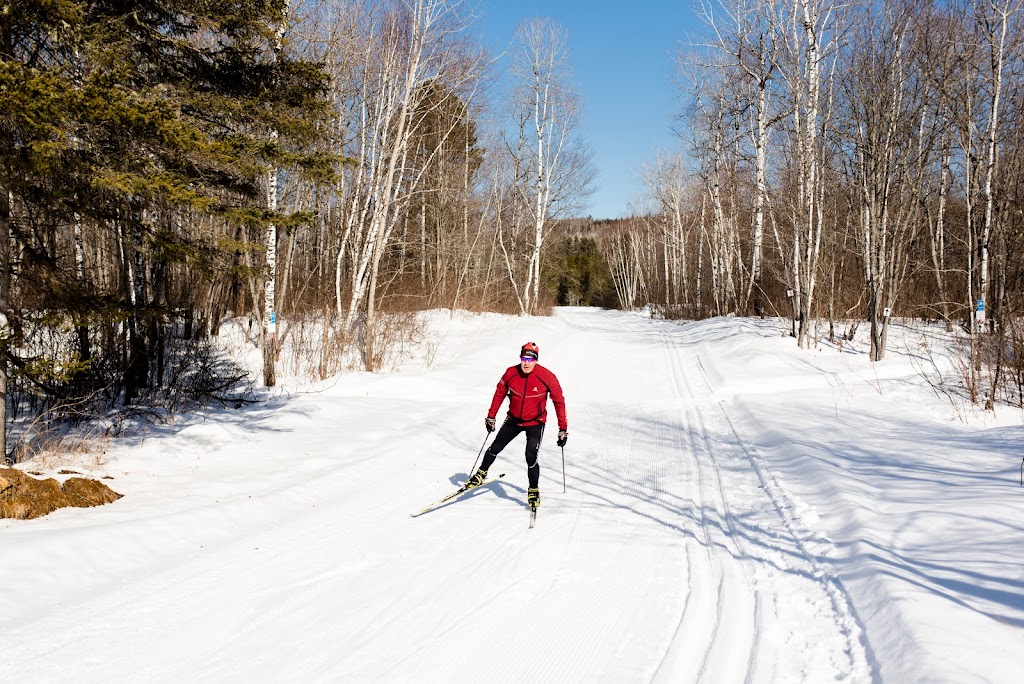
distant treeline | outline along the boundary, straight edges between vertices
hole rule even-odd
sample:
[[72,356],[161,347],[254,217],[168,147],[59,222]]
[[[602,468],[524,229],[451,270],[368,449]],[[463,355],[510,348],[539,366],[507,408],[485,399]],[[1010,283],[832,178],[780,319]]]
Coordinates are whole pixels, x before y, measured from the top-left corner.
[[1020,384],[1018,326],[1021,292],[1022,64],[1020,7],[1014,3],[752,1],[707,5],[711,39],[678,59],[687,105],[679,124],[682,152],[662,156],[643,171],[651,193],[633,217],[610,222],[576,218],[593,186],[594,166],[578,128],[583,105],[568,72],[568,36],[554,21],[526,20],[499,66],[482,49],[470,7],[457,0],[138,2],[28,1],[0,11],[0,376],[0,427],[40,415],[83,421],[112,410],[158,404],[184,382],[195,396],[220,398],[241,377],[205,346],[227,317],[248,317],[251,342],[264,350],[262,383],[274,385],[282,341],[296,325],[319,325],[310,368],[324,378],[353,360],[370,371],[379,366],[403,313],[437,307],[543,314],[554,303],[633,307],[648,305],[660,316],[695,317],[733,313],[790,316],[799,344],[810,344],[816,320],[866,319],[872,328],[873,358],[882,359],[889,315],[927,316],[998,341],[968,366],[990,365]]

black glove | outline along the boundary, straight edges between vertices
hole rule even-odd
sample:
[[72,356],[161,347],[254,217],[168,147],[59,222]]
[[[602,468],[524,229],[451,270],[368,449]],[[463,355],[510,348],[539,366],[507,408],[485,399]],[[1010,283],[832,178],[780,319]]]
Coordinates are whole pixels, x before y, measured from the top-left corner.
[[567,430],[560,430],[558,434],[557,441],[557,446],[562,447],[566,444],[568,437]]
[[487,417],[485,420],[485,426],[488,433],[494,432],[495,428],[495,418],[491,417]]

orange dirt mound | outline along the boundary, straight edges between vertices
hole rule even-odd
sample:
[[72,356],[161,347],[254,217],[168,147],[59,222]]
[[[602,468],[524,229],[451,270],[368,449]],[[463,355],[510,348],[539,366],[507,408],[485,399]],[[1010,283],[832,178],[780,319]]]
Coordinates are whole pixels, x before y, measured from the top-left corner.
[[0,468],[0,518],[30,519],[42,516],[63,507],[91,507],[113,502],[122,497],[99,481],[79,477],[70,478],[62,485],[55,479],[36,479],[19,470],[12,468]]

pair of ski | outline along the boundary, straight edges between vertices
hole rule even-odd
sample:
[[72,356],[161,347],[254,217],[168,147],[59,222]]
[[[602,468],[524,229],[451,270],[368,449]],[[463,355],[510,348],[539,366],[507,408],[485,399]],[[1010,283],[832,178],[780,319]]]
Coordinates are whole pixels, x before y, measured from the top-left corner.
[[[449,502],[457,499],[469,492],[477,490],[504,477],[504,472],[495,478],[486,480],[476,487],[468,487],[464,485],[458,490],[429,505],[422,510],[411,515],[411,517],[417,517],[429,512]],[[529,528],[533,528],[535,524],[537,508],[530,506],[530,515]]]

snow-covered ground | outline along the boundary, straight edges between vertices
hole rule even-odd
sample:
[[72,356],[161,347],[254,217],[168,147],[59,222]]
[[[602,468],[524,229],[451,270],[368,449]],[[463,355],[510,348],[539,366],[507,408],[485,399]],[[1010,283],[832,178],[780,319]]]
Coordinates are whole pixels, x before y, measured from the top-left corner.
[[[91,472],[126,497],[100,509],[65,509],[33,521],[0,521],[0,681],[679,682],[1018,682],[1024,668],[1024,491],[1018,480],[1024,422],[1017,411],[975,414],[935,394],[917,372],[915,335],[890,335],[896,347],[882,364],[869,364],[863,343],[800,351],[779,322],[731,318],[683,324],[651,320],[640,314],[568,308],[547,319],[431,312],[422,356],[384,374],[347,373],[311,389],[288,384],[261,406],[217,412],[118,443]],[[523,438],[510,444],[491,471],[504,479],[420,517],[409,516],[465,480],[484,439],[483,419],[497,379],[529,339],[566,390],[570,432],[564,468],[551,429],[541,450],[542,501],[536,529],[528,530]]]

